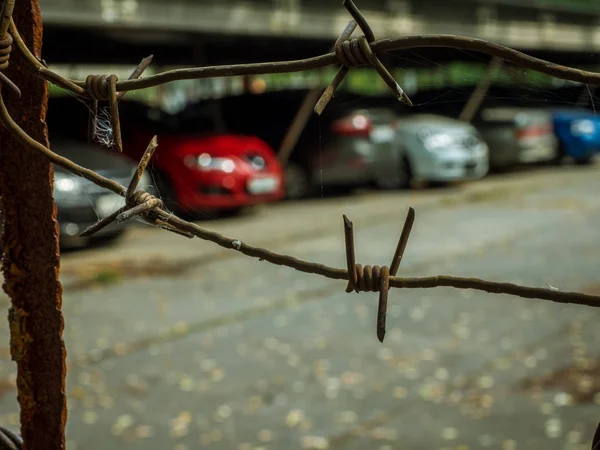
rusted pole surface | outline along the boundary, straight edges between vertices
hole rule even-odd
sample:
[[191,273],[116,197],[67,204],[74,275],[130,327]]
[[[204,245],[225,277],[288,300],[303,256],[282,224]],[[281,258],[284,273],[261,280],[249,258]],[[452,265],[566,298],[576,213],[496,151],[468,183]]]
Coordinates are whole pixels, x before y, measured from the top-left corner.
[[459,119],[470,123],[479,109],[488,91],[494,76],[503,64],[503,60],[497,57],[493,57],[483,75],[480,79],[476,87],[460,115]]
[[[65,448],[64,428],[67,414],[65,394],[66,354],[63,339],[62,288],[58,279],[59,265],[58,227],[56,219],[56,206],[52,197],[53,168],[47,160],[34,150],[20,145],[4,130],[0,128],[0,188],[4,221],[4,232],[2,237],[4,290],[11,298],[12,306],[9,312],[11,356],[17,364],[18,399],[21,409],[21,432],[26,450],[57,450]],[[5,99],[10,113],[17,123],[33,138],[48,146],[47,130],[45,122],[48,96],[47,84],[29,73],[17,52],[13,52],[8,69],[4,73],[19,86],[23,97],[16,101],[4,90]],[[38,0],[17,0],[13,14],[14,20],[27,45],[37,56],[41,56],[42,36],[42,21]]]

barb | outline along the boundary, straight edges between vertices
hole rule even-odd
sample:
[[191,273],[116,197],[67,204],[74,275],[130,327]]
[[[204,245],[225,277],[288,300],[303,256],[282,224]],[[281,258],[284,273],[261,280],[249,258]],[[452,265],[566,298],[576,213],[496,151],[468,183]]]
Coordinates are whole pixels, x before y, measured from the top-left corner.
[[[88,96],[88,105],[89,109],[88,124],[88,139],[91,143],[97,136],[98,106],[100,101],[104,101],[108,100],[110,108],[110,115],[111,127],[114,139],[114,146],[117,151],[122,152],[122,142],[118,102],[127,92],[124,91],[117,93],[116,87],[118,80],[117,75],[89,75],[86,79],[86,92]],[[133,80],[138,79],[149,66],[153,59],[153,54],[142,60],[129,77],[129,80]]]
[[151,140],[140,161],[124,195],[126,200],[126,205],[104,218],[81,233],[80,237],[87,237],[92,235],[114,222],[119,223],[132,219],[133,217],[140,216],[144,222],[190,238],[195,237],[191,233],[180,230],[175,227],[169,225],[166,221],[159,218],[159,215],[164,212],[161,208],[164,206],[162,201],[142,189],[136,190],[143,175],[152,157],[158,146],[157,136],[154,136]]
[[355,263],[355,253],[353,224],[345,215],[343,216],[344,224],[347,268],[349,276],[349,280],[346,290],[347,294],[353,290],[358,293],[362,291],[375,292],[379,292],[379,298],[377,318],[377,336],[380,342],[383,342],[386,330],[386,323],[388,292],[390,285],[390,275],[395,276],[399,268],[412,228],[414,222],[415,212],[412,206],[409,210],[390,268],[386,266],[363,266]]
[[[352,0],[344,0],[343,4],[347,9],[354,19],[345,28],[335,44],[335,54],[342,66],[315,106],[314,112],[321,116],[324,109],[345,77],[351,67],[357,67],[367,65],[374,67],[382,78],[390,88],[398,100],[412,107],[412,102],[372,50],[370,44],[375,40],[374,33],[361,13]],[[355,29],[358,24],[364,35],[356,39],[348,40]]]
[[89,75],[86,80],[86,90],[90,99],[89,101],[90,113],[88,123],[88,132],[90,141],[96,137],[96,132],[98,116],[98,105],[99,101],[108,101],[110,108],[110,115],[111,127],[114,138],[114,146],[117,151],[122,152],[122,145],[117,93],[116,91],[117,75]]

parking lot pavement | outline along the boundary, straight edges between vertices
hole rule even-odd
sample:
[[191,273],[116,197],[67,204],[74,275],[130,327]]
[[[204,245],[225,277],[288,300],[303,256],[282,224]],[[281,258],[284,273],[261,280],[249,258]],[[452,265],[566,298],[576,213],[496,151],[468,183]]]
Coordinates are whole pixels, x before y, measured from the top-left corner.
[[[586,167],[570,167],[546,168],[489,177],[474,183],[468,183],[440,189],[392,192],[365,191],[349,196],[333,198],[319,198],[296,202],[285,202],[261,207],[241,216],[219,220],[198,222],[201,226],[255,245],[271,247],[280,243],[306,240],[307,236],[317,236],[324,232],[340,232],[342,214],[346,214],[358,226],[382,220],[395,220],[404,215],[407,208],[412,205],[419,213],[425,209],[464,203],[477,203],[494,201],[506,198],[518,199],[524,193],[562,189],[574,183],[578,186],[589,181],[593,182],[597,176],[600,165]],[[219,247],[212,243],[196,240],[192,242],[162,230],[140,224],[115,245],[64,254],[61,261],[61,275],[65,280],[95,272],[111,265],[143,266],[169,264],[192,266],[219,258],[232,256],[234,252]]]
[[[380,345],[375,336],[376,294],[344,294],[344,284],[242,257],[235,256],[179,267],[179,271],[148,276],[65,285],[64,305],[69,366],[68,449],[268,449],[393,449],[408,448],[589,449],[593,431],[600,418],[598,327],[599,310],[447,288],[391,291],[386,342]],[[600,180],[591,169],[577,171],[547,171],[489,181],[487,188],[443,195],[425,208],[416,203],[417,217],[400,273],[408,276],[446,274],[600,293],[598,255],[600,251]],[[408,205],[399,194],[332,200],[312,216],[304,217],[303,206],[282,205],[267,213],[273,221],[288,224],[287,233],[300,232],[307,223],[323,221],[319,235],[279,239],[262,230],[270,248],[301,258],[342,267],[344,263],[341,212],[354,218],[357,260],[364,264],[389,264]],[[0,424],[16,424],[18,407],[10,383],[14,378],[12,363],[1,363]],[[259,238],[261,217],[241,219],[214,225],[244,239]],[[2,322],[0,339],[8,342],[6,324]],[[374,220],[368,213],[375,204]]]

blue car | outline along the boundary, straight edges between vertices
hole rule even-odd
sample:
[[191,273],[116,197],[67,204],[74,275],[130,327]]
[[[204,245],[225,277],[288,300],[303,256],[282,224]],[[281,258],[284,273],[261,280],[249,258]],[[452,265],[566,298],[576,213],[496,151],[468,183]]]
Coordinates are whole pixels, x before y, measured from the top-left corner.
[[555,133],[560,143],[560,155],[557,162],[561,161],[563,156],[567,156],[571,158],[578,164],[589,164],[592,160],[595,154],[600,152],[600,115],[583,109],[561,109],[552,111],[553,123]]

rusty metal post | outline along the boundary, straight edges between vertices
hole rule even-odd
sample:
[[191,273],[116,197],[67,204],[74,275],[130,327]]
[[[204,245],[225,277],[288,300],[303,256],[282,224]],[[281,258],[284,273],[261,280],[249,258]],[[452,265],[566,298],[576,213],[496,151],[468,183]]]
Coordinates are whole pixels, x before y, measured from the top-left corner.
[[[0,187],[4,228],[2,237],[4,290],[10,297],[12,306],[9,312],[11,357],[17,364],[17,378],[18,398],[21,410],[21,432],[26,450],[65,450],[64,431],[67,413],[65,392],[66,354],[63,338],[62,287],[58,279],[59,265],[58,225],[56,219],[56,206],[53,199],[54,170],[50,163],[33,149],[20,145],[5,129],[0,129]],[[22,98],[14,101],[5,89],[7,107],[13,118],[28,134],[41,143],[48,145],[47,127],[45,123],[48,95],[47,83],[33,76],[27,69],[18,52],[13,52],[9,67],[4,73],[19,86],[22,92]],[[42,37],[42,20],[38,0],[18,0],[15,6],[13,18],[26,44],[36,56],[41,57]]]
[[497,57],[493,57],[483,75],[480,79],[470,98],[460,114],[459,119],[470,123],[477,112],[487,93],[491,84],[493,77],[503,64],[503,60]]

